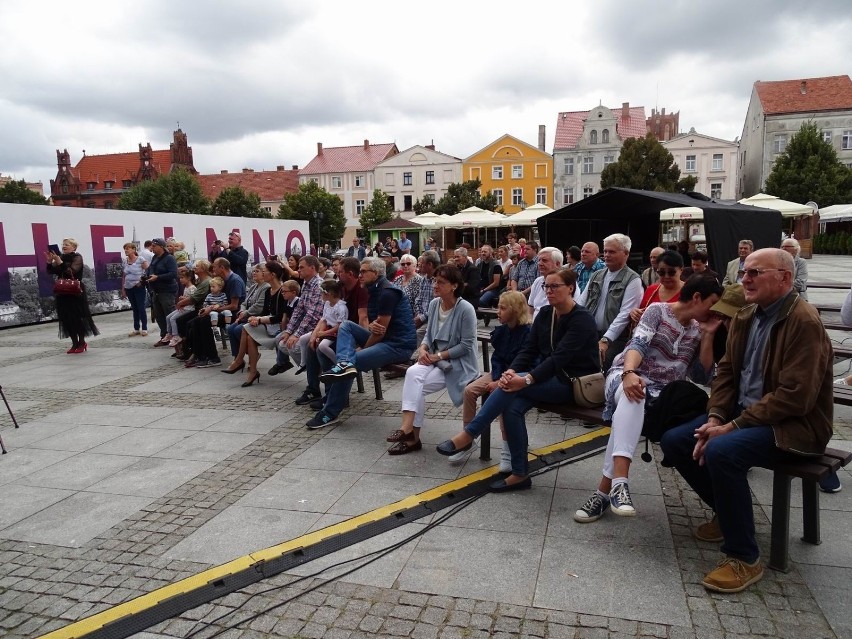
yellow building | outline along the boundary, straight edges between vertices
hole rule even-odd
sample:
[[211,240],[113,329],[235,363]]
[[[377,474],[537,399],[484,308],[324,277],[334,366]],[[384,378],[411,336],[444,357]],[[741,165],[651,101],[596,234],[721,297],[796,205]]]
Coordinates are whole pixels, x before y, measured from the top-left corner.
[[506,134],[462,161],[462,169],[463,181],[478,179],[482,182],[481,191],[484,194],[490,191],[497,197],[498,204],[506,214],[516,213],[538,202],[553,208],[553,157],[542,149],[526,143],[510,135]]

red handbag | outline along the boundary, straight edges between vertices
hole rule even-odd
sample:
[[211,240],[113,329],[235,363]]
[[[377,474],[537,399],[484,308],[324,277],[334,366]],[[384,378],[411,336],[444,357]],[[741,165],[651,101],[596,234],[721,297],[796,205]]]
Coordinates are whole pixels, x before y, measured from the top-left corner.
[[74,296],[78,296],[82,294],[82,288],[79,280],[72,278],[58,278],[54,284],[53,291],[54,295]]

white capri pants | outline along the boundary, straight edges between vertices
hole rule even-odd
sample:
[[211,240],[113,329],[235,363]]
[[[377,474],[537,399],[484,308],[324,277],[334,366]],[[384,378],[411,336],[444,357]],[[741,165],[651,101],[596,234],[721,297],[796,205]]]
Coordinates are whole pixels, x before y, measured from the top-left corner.
[[640,438],[644,419],[645,399],[638,402],[632,402],[624,395],[623,384],[619,384],[615,393],[616,408],[613,414],[611,431],[605,455],[602,475],[613,480],[614,469],[613,456],[625,457],[632,460]]
[[444,372],[435,366],[416,363],[407,369],[402,394],[402,410],[415,412],[414,427],[421,428],[424,422],[425,406],[425,396],[446,388],[446,384]]
[[322,339],[318,344],[317,351],[333,362],[336,361],[336,355],[335,348],[336,340],[330,339]]

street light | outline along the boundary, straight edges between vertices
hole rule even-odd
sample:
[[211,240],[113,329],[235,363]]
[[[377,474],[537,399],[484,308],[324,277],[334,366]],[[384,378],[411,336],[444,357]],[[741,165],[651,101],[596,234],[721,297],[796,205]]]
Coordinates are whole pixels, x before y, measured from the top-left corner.
[[314,211],[313,215],[317,223],[317,243],[316,241],[317,251],[322,246],[321,229],[321,223],[324,217],[324,213],[320,211]]

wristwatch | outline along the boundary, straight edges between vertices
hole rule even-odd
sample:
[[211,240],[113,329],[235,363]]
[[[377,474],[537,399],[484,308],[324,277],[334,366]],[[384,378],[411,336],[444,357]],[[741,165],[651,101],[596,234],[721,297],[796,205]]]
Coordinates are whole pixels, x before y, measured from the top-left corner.
[[605,337],[601,337],[599,341],[609,345],[611,344],[611,340],[608,337],[604,336]]
[[524,377],[525,384],[528,386],[532,385],[534,382],[534,380],[531,375],[528,374],[528,375]]

